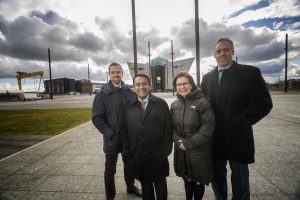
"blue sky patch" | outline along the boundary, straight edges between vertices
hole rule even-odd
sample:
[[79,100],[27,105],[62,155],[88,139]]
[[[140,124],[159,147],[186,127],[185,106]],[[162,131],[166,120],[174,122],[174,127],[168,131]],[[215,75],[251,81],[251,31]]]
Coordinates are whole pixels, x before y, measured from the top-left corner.
[[[254,27],[258,28],[261,27],[267,27],[273,30],[280,30],[282,31],[287,30],[288,27],[290,29],[292,24],[298,22],[300,22],[300,16],[295,16],[297,17],[278,18],[262,19],[254,21],[249,21],[243,24],[243,26],[248,27]],[[280,26],[276,27],[275,25],[281,23],[282,23]],[[300,29],[299,25],[298,27],[296,27],[294,28],[298,30]]]

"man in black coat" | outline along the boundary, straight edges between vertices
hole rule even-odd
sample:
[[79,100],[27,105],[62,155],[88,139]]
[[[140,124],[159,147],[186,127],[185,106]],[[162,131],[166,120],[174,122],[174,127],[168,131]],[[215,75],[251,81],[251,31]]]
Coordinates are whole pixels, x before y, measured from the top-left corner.
[[148,76],[143,74],[137,74],[133,80],[133,85],[137,98],[133,101],[123,107],[122,112],[122,129],[121,133],[125,151],[130,159],[130,166],[133,172],[134,177],[141,181],[143,200],[154,200],[154,188],[155,190],[157,200],[166,200],[168,195],[166,178],[169,174],[169,166],[168,157],[172,150],[172,131],[171,118],[168,105],[164,100],[150,94],[150,81]]
[[[135,98],[135,94],[130,88],[126,86],[122,80],[123,71],[120,64],[116,63],[110,63],[108,73],[111,80],[105,85],[104,85],[99,93],[97,93],[94,99],[92,111],[92,121],[95,126],[103,136],[103,148],[105,155],[105,164],[104,179],[105,183],[106,199],[111,200],[115,198],[116,191],[115,186],[114,176],[116,172],[116,166],[118,157],[118,153],[122,153],[122,146],[120,138],[120,130],[121,110],[121,106],[127,102]],[[129,169],[128,157],[122,154],[122,158],[124,165],[124,175],[127,188],[127,193],[134,194],[138,196],[142,196],[140,190],[134,186],[134,179]]]
[[249,173],[248,164],[254,163],[254,140],[252,126],[268,114],[272,108],[272,101],[267,87],[259,69],[252,66],[238,64],[231,59],[234,54],[234,49],[233,42],[227,38],[220,38],[214,47],[214,56],[218,64],[212,71],[204,75],[201,85],[204,94],[209,97],[215,114],[216,120],[213,142],[213,150],[214,164],[215,180],[212,185],[216,199],[227,199],[227,178],[226,166],[228,160],[232,172],[231,179],[233,198],[241,200],[250,199]]

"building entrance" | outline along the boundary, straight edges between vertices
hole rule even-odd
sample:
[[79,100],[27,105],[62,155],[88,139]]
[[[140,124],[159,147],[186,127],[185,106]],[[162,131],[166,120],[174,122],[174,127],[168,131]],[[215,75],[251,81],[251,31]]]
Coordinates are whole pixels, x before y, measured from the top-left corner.
[[158,66],[153,66],[152,69],[152,82],[153,92],[164,92],[165,90],[164,85],[165,87],[165,65],[162,65]]

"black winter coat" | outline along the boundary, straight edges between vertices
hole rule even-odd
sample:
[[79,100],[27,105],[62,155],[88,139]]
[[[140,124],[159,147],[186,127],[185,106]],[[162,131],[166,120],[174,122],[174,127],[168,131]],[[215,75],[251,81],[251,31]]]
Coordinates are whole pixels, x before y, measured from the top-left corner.
[[102,87],[101,91],[97,93],[94,99],[92,110],[92,121],[95,126],[99,131],[99,132],[103,134],[103,149],[105,153],[113,152],[116,153],[122,152],[122,147],[120,139],[120,129],[121,111],[121,107],[127,102],[132,101],[135,97],[135,93],[128,87],[122,82],[121,84],[121,88],[117,88],[113,86],[110,80],[107,84]]
[[[174,169],[177,176],[190,179],[194,181],[206,184],[212,182],[213,178],[212,149],[212,138],[215,122],[213,111],[209,102],[207,99],[199,89],[198,89],[188,94],[185,99],[182,96],[178,95],[178,99],[173,102],[171,106],[171,112],[173,124],[174,156]],[[179,149],[178,140],[182,140],[185,150],[185,151]]]
[[202,90],[205,95],[209,97],[213,107],[216,119],[216,124],[213,147],[214,157],[244,163],[253,163],[255,150],[254,145],[254,140],[252,126],[268,114],[272,107],[272,101],[269,92],[259,69],[255,67],[247,65],[241,65],[234,62],[228,70],[223,71],[222,77],[219,85],[218,80],[218,67],[204,75],[201,85]]
[[125,153],[128,154],[132,171],[134,177],[140,180],[147,180],[154,181],[161,177],[165,177],[169,175],[169,166],[168,157],[172,150],[172,127],[170,114],[168,104],[162,99],[154,96],[150,94],[148,103],[145,112],[137,98],[132,102],[124,106],[122,110],[122,138]]

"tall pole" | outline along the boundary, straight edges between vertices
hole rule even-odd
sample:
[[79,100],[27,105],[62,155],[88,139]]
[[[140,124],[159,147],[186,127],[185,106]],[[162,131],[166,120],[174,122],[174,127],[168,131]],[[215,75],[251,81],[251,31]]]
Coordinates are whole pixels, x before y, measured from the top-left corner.
[[89,91],[89,95],[93,94],[92,93],[92,89],[93,91],[91,81],[90,79],[90,76],[89,63],[88,64],[88,77]]
[[48,48],[48,55],[49,65],[49,69],[50,83],[50,89],[49,96],[52,101],[53,99],[53,93],[52,84],[52,80],[51,65],[51,59],[50,52],[50,48]]
[[150,45],[150,41],[148,41],[148,50],[149,64],[149,75],[150,83],[152,86],[151,72],[151,58]]
[[198,4],[198,0],[195,0],[195,31],[196,47],[196,73],[197,85],[199,88],[200,84],[200,50],[199,45],[200,47],[199,30],[199,21]]
[[[173,49],[173,40],[171,40],[171,60],[172,74],[172,80],[174,80],[174,62],[173,58],[174,54]],[[174,86],[173,88],[173,97],[174,95]]]
[[90,82],[90,76],[89,63],[88,66],[88,79]]
[[287,93],[288,84],[287,77],[288,59],[288,34],[286,34],[286,38],[285,49],[285,93]]
[[136,76],[137,72],[137,51],[136,36],[136,27],[135,12],[135,0],[132,0],[132,18],[133,34],[133,43],[134,59],[134,73]]

